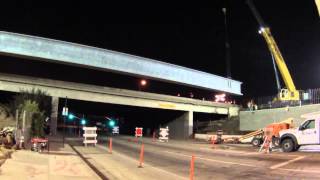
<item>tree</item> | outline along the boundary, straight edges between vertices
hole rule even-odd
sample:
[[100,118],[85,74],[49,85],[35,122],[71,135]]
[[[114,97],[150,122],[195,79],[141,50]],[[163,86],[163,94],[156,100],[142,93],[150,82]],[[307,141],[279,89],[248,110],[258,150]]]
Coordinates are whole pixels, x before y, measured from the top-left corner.
[[42,91],[38,89],[33,89],[30,91],[21,91],[21,93],[15,96],[13,101],[9,104],[11,114],[15,114],[17,109],[19,113],[19,124],[21,124],[21,121],[23,117],[23,112],[26,111],[27,113],[27,118],[26,127],[30,127],[30,134],[33,138],[34,136],[43,137],[44,135],[45,118],[51,115],[51,97],[47,95],[47,93]]
[[0,114],[2,114],[6,116],[4,117],[8,117],[12,115],[11,112],[10,107],[9,109],[8,105],[0,103]]
[[51,102],[51,98],[46,92],[42,91],[39,89],[33,89],[30,91],[26,91],[22,90],[19,94],[15,96],[13,101],[9,104],[9,109],[10,107],[11,114],[15,114],[15,111],[20,108],[19,107],[22,103],[23,105],[25,100],[30,100],[35,102],[38,104],[39,108],[40,111],[44,112],[44,115],[49,117],[51,114],[51,109],[52,107]]
[[[26,118],[26,127],[29,127],[30,125],[30,133],[31,137],[43,137],[44,135],[44,128],[45,122],[44,124],[45,117],[44,112],[43,112],[39,110],[39,106],[37,102],[26,99],[23,104],[21,104],[19,108],[20,112],[26,111],[27,113],[28,118]],[[21,122],[21,117],[20,120]]]

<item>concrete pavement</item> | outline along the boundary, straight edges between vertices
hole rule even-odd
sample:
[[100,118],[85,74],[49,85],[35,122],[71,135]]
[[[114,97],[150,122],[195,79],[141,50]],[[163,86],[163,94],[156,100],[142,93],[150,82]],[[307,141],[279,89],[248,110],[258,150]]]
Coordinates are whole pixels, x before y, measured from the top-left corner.
[[[167,143],[152,142],[151,139],[145,138],[143,140],[145,147],[145,161],[148,165],[167,173],[161,174],[173,174],[179,177],[188,179],[189,175],[189,166],[192,153],[196,156],[195,167],[195,178],[198,179],[320,179],[320,154],[316,153],[297,152],[293,153],[288,153],[274,152],[270,154],[259,153],[258,150],[247,145],[216,145],[214,149],[210,144],[199,142],[194,142],[190,141],[186,142],[170,141]],[[138,163],[131,165],[128,161],[135,160],[137,162],[141,143],[129,142],[127,138],[119,137],[113,137],[113,151],[122,155],[128,159],[123,159],[118,162],[118,166],[131,167],[131,173],[136,173],[140,170],[135,169]],[[103,146],[106,152],[106,141]],[[173,176],[166,179],[177,179]],[[142,174],[144,176],[151,172],[147,172]],[[131,175],[126,177],[130,179]],[[112,169],[110,172],[113,173]]]
[[91,180],[100,179],[99,176],[84,163],[71,148],[69,145],[65,145],[65,147],[59,147],[61,143],[58,144],[52,143],[50,145],[52,150],[50,154],[44,153],[42,154],[28,150],[20,150],[12,154],[12,157],[5,162],[0,168],[1,172],[0,177],[1,180],[10,180],[17,179],[22,180],[26,179],[45,180],[83,180]]
[[151,138],[143,138],[144,147],[145,151],[143,168],[138,168],[141,142],[134,142],[132,136],[129,141],[127,136],[113,137],[113,151],[111,155],[108,151],[108,143],[106,137],[99,140],[100,144],[95,147],[93,146],[84,147],[81,142],[81,138],[67,138],[68,144],[65,148],[59,147],[53,148],[50,154],[41,154],[29,151],[19,151],[12,156],[1,168],[1,179],[62,179],[87,179],[136,180],[163,179],[170,180],[189,179],[189,172],[191,155],[195,155],[195,179],[271,179],[320,179],[320,154],[312,152],[300,152],[288,153],[274,152],[270,154],[259,153],[256,148],[246,145],[211,145],[206,142],[190,141],[181,141],[171,140],[167,143],[153,142]]
[[116,180],[144,180],[157,179],[160,177],[164,179],[168,179],[183,180],[188,178],[179,175],[148,164],[144,163],[142,168],[138,168],[139,160],[139,153],[135,158],[131,158],[127,156],[117,152],[113,151],[112,154],[108,153],[108,149],[100,144],[98,148],[94,147],[88,147],[78,146],[75,148],[85,156],[92,163],[98,168],[100,172],[104,173],[109,179]]

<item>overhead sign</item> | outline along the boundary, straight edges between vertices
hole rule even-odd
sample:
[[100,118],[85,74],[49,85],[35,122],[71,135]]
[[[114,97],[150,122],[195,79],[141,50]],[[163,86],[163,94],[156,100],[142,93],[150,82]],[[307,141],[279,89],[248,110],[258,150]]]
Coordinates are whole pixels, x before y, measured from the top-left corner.
[[64,116],[68,116],[68,107],[63,107],[62,115]]
[[114,126],[112,130],[112,134],[119,134],[119,126]]
[[167,141],[168,143],[169,135],[169,128],[167,127],[165,128],[160,128],[159,133],[159,140],[162,141]]
[[143,128],[141,127],[136,127],[135,130],[135,136],[138,137],[142,137],[143,135]]

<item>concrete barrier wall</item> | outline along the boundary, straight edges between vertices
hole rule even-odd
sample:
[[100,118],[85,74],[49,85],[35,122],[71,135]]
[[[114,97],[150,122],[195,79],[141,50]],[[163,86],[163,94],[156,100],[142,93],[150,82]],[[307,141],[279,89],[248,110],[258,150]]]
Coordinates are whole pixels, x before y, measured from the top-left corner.
[[[239,131],[239,116],[235,117],[233,117],[225,119],[217,120],[213,120],[204,122],[208,124],[200,125],[202,126],[198,127],[196,133],[202,134],[209,133],[214,133],[218,131],[218,130],[222,130],[224,134],[228,134],[232,135],[237,134],[241,134],[243,133]],[[195,125],[196,127],[196,124]]]
[[[212,140],[212,137],[216,138],[217,135],[215,134],[195,134],[195,139],[208,141]],[[239,138],[243,135],[222,135],[222,139],[233,138]]]
[[240,111],[240,130],[243,131],[253,131],[262,128],[271,123],[282,121],[288,118],[293,118],[294,120],[294,125],[297,126],[303,121],[306,119],[300,116],[305,115],[310,113],[319,112],[320,114],[320,104],[316,104],[314,105],[309,105],[294,107],[285,108],[269,109],[260,110],[249,112],[251,111]]

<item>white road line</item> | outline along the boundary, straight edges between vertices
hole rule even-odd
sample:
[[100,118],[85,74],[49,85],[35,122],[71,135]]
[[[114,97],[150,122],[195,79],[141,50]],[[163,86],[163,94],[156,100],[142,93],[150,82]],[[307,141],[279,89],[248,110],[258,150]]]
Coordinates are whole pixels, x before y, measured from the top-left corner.
[[[186,179],[184,180],[189,179],[178,175],[174,173],[172,173],[163,169],[158,168],[153,166],[148,163],[146,163],[144,162],[143,164],[145,168],[149,168],[148,167],[159,171],[163,173],[170,174],[170,175],[180,179]],[[132,157],[129,156],[118,152],[113,151],[113,153],[118,154],[116,155],[121,156],[125,158],[129,158],[129,159],[134,161],[137,162],[137,160]]]
[[254,155],[261,154],[263,153],[255,152],[246,152],[242,151],[228,150],[215,149],[209,148],[200,148],[200,149],[213,152],[222,152],[226,154],[228,153],[230,154],[234,153],[234,154],[249,155]]
[[184,179],[184,180],[188,180],[190,178],[186,178],[178,175],[174,173],[172,173],[168,171],[158,168],[154,167],[150,165],[146,166],[149,167],[158,171],[169,174],[177,178]]
[[[197,156],[194,158],[203,160],[207,161],[216,162],[227,164],[238,165],[250,167],[257,167],[257,165],[246,164],[244,163],[240,163],[225,161],[218,160],[212,159],[202,156]],[[188,155],[174,152],[168,151],[164,151],[164,152],[173,154],[186,157],[191,157],[191,155]]]
[[[188,178],[181,176],[171,172],[167,171],[166,170],[155,167],[148,163],[146,163],[144,162],[143,164],[145,168],[151,168],[155,170],[160,171],[160,172],[168,174],[174,177],[176,178],[174,179],[179,179],[188,180]],[[119,152],[113,150],[113,153],[116,155],[121,156],[121,157],[132,161],[137,162],[137,159],[134,158],[125,154],[123,154]],[[102,149],[108,150],[109,149],[105,147],[98,144],[97,145],[98,147]]]
[[[262,152],[249,152],[241,151],[231,150],[215,149],[210,148],[206,147],[208,148],[200,148],[200,149],[212,152],[222,152],[226,154],[234,154],[232,153],[239,155],[262,155],[275,156],[279,156],[283,157],[283,154],[266,153]],[[286,156],[291,157],[297,157],[300,155],[293,155],[289,154],[291,155],[286,154]]]
[[319,174],[320,172],[319,170],[312,170],[298,169],[290,169],[282,168],[278,168],[277,170],[292,171],[297,172],[310,173],[314,173]]
[[302,159],[306,157],[304,156],[300,156],[294,159],[292,159],[288,161],[274,165],[270,167],[270,169],[274,169],[285,166],[289,164]]

